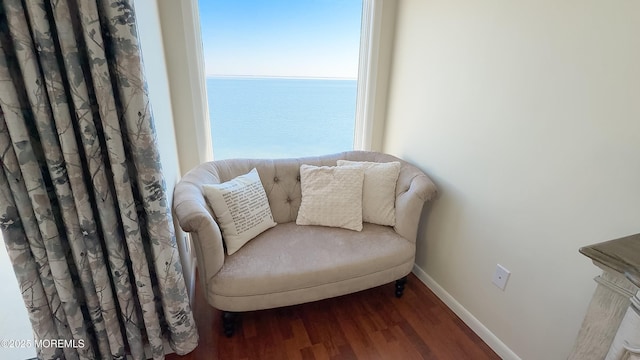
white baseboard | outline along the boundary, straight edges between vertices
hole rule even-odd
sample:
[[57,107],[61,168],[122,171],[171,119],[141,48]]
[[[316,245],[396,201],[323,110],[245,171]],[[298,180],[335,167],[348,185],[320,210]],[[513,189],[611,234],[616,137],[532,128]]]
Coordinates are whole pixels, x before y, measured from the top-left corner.
[[504,360],[521,360],[521,358],[516,354],[495,335],[476,318],[432,278],[421,268],[414,264],[413,273],[441,300],[494,351]]

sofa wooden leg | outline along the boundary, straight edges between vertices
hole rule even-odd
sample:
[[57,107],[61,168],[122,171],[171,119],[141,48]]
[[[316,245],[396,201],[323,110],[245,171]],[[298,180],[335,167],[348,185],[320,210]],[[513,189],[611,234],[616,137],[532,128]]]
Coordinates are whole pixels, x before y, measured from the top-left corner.
[[397,280],[396,279],[395,288],[395,296],[398,298],[402,297],[404,291],[405,285],[407,281],[407,277],[406,276],[402,278]]
[[234,333],[235,329],[235,326],[236,314],[232,312],[223,311],[222,317],[223,323],[223,330],[226,337],[232,337]]

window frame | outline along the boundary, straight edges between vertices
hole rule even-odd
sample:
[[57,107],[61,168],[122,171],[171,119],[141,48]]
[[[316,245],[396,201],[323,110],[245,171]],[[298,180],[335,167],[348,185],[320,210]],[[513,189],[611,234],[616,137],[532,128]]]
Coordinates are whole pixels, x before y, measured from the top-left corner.
[[[213,160],[214,156],[210,128],[210,122],[206,89],[204,61],[198,5],[198,0],[184,0],[179,2],[169,1],[158,1],[168,73],[172,89],[171,93],[181,172],[185,173],[190,169],[203,162]],[[375,144],[380,140],[375,138],[376,128],[383,128],[384,114],[377,116],[376,111],[380,112],[380,107],[375,105],[378,95],[379,59],[380,55],[383,0],[363,0],[360,43],[353,150],[381,150]]]
[[372,150],[374,126],[375,98],[377,83],[378,57],[380,45],[381,13],[381,0],[362,0],[362,13],[359,58],[359,63],[357,85],[356,110],[354,133],[354,141],[353,146],[354,150]]

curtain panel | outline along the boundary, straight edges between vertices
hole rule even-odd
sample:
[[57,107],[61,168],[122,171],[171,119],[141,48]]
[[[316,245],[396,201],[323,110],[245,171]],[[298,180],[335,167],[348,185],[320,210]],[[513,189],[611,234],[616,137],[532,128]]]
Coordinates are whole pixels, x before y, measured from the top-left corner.
[[130,0],[0,0],[0,222],[6,247],[22,292],[36,340],[68,340],[62,347],[38,346],[37,351],[40,359],[83,359],[164,358],[166,343],[178,354],[188,353],[197,346],[198,337],[182,273],[144,77],[133,6]]

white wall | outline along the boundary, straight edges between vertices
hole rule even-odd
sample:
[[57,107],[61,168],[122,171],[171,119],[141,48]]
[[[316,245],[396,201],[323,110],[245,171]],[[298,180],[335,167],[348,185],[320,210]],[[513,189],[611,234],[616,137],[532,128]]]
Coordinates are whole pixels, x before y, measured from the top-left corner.
[[213,152],[207,104],[204,62],[202,51],[202,42],[199,29],[200,25],[197,8],[198,0],[157,0],[157,8],[159,13],[163,36],[163,42],[170,85],[172,90],[171,96],[178,148],[178,154],[182,169],[182,174],[204,162],[213,160]]
[[144,68],[149,90],[149,95],[158,138],[160,154],[162,162],[165,180],[171,193],[175,184],[180,178],[179,165],[173,120],[173,113],[171,101],[171,95],[166,67],[162,37],[156,0],[135,0],[139,36],[143,55]]
[[[582,246],[640,232],[640,2],[633,0],[535,0],[501,1],[441,0],[402,0],[399,4],[384,150],[417,164],[432,176],[442,192],[423,221],[419,236],[417,264],[522,359],[565,359],[569,353],[596,284],[591,280],[599,271],[577,251]],[[491,276],[498,262],[513,272],[504,293],[491,284]]]
[[393,47],[395,32],[395,24],[398,0],[378,0],[375,5],[381,7],[381,12],[379,28],[373,31],[379,31],[377,48],[374,48],[376,58],[372,59],[376,64],[374,78],[368,81],[375,82],[375,90],[373,112],[371,142],[371,150],[376,151],[382,151],[384,138],[386,111],[391,63],[393,56]]
[[[170,88],[164,51],[163,40],[157,0],[137,0],[135,4],[139,36],[143,55],[144,66],[152,109],[155,122],[164,177],[166,182],[169,206],[171,206],[173,198],[172,194],[176,184],[180,180],[181,171],[177,148]],[[192,294],[195,277],[194,263],[190,250],[190,243],[187,239],[185,234],[176,223],[175,227],[178,246],[181,256],[185,280]]]

